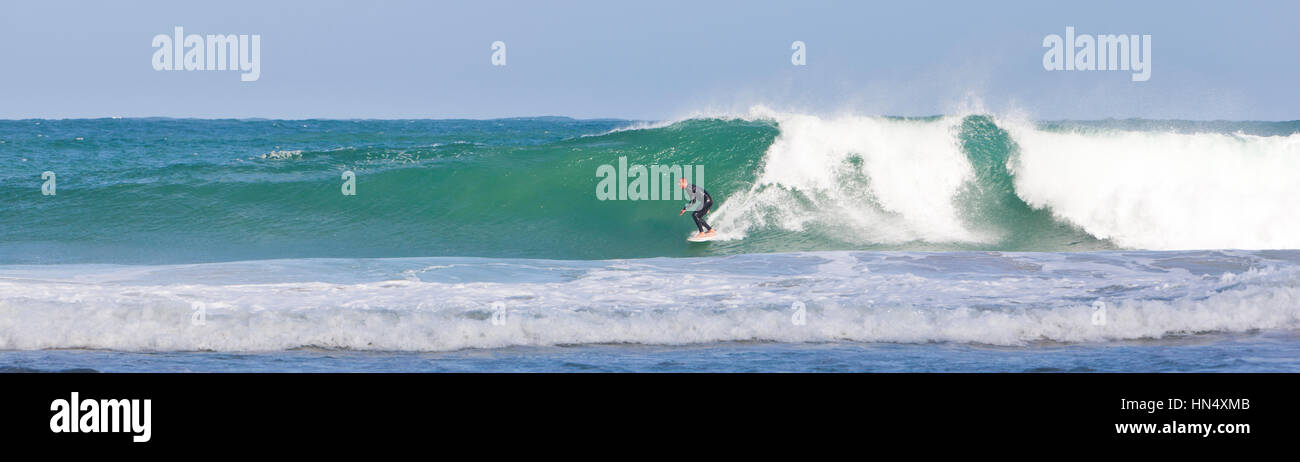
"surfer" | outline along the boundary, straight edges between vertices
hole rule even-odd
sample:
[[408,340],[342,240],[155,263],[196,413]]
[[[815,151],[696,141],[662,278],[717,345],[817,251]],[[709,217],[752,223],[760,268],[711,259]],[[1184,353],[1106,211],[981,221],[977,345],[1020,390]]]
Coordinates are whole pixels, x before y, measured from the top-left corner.
[[695,238],[713,236],[715,232],[712,228],[703,218],[710,210],[713,204],[713,200],[706,190],[694,184],[689,184],[685,178],[679,178],[679,185],[685,192],[689,200],[684,206],[679,214],[679,216],[685,213],[689,207],[693,212],[692,216],[699,231]]

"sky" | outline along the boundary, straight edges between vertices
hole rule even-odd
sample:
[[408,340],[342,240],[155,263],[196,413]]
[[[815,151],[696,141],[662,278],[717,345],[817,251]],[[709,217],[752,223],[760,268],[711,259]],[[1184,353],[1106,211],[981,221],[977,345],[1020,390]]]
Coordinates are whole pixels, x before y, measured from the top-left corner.
[[[795,1],[149,1],[127,2],[4,0],[0,12],[0,118],[185,117],[214,118],[486,118],[540,116],[669,120],[693,115],[737,113],[757,105],[785,111],[916,116],[974,111],[1017,115],[1046,120],[1124,118],[1215,120],[1300,120],[1300,1],[1192,2],[1098,1],[1063,2]],[[152,64],[154,35],[170,34],[179,25],[189,34],[258,34],[261,38],[260,79],[246,83],[233,71],[157,71]],[[1151,80],[1134,83],[1128,71],[1045,71],[1043,37],[1064,33],[1069,25],[1079,34],[1151,34]],[[506,66],[492,65],[492,43],[506,43]],[[793,41],[806,45],[806,65],[791,65]]]

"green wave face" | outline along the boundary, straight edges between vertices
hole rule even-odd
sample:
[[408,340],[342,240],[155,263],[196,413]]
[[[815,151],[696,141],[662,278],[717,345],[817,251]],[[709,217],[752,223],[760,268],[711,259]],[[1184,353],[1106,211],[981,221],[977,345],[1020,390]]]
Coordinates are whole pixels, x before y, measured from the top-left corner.
[[987,116],[970,116],[963,119],[959,137],[961,149],[970,161],[974,180],[967,183],[956,199],[961,204],[963,218],[968,225],[998,237],[995,249],[1016,250],[1093,250],[1115,248],[1112,244],[1097,239],[1075,226],[1054,219],[1049,209],[1033,209],[1016,194],[1014,176],[1008,169],[1012,159],[1018,152],[1018,147],[1008,132],[998,127],[992,118]]
[[[566,259],[597,259],[851,249],[963,250],[1085,250],[1119,248],[1161,248],[1164,225],[1186,219],[1170,209],[1194,207],[1172,199],[1149,205],[1133,194],[1181,181],[1177,175],[1200,175],[1176,170],[1145,187],[1122,175],[1097,175],[1098,181],[1072,184],[1077,158],[1060,154],[1082,144],[1109,153],[1117,146],[1161,147],[1239,158],[1248,167],[1257,163],[1282,176],[1300,171],[1296,123],[1176,123],[1136,122],[1007,124],[985,115],[915,119],[868,117],[824,119],[799,114],[738,119],[694,119],[640,129],[628,121],[549,118],[470,121],[236,121],[145,119],[0,122],[0,252],[2,262],[162,262],[321,257],[473,256]],[[683,242],[694,225],[679,214],[681,200],[599,200],[600,166],[618,167],[621,158],[631,165],[703,166],[703,183],[718,203],[708,219],[718,227],[721,239],[704,245]],[[1220,247],[1296,247],[1267,232],[1237,242],[1207,233],[1190,236]],[[41,195],[44,171],[56,173],[57,194]],[[356,196],[342,195],[344,171],[356,173]],[[1294,204],[1295,192],[1283,185],[1269,190]],[[1093,166],[1103,172],[1125,168],[1120,161]],[[1282,219],[1278,236],[1287,235],[1292,224]]]
[[[748,184],[748,176],[777,132],[771,122],[690,120],[662,128],[609,132],[628,121],[579,121],[549,118],[493,121],[292,121],[261,122],[156,120],[36,121],[0,122],[5,164],[17,167],[0,173],[0,190],[9,200],[0,206],[0,257],[12,262],[73,261],[193,261],[304,257],[488,256],[586,259],[691,254],[683,239],[691,221],[677,214],[684,201],[600,201],[596,195],[599,165],[618,165],[620,157],[639,165],[703,165],[711,192],[720,198]],[[41,172],[56,172],[57,195],[41,196]],[[345,170],[356,173],[356,196],[342,195]]]

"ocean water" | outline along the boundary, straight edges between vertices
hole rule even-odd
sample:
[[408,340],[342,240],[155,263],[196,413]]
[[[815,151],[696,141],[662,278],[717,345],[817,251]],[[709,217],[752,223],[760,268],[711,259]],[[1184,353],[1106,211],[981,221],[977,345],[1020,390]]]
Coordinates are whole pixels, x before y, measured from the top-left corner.
[[[912,118],[855,116],[823,117],[757,108],[746,114],[657,122],[544,118],[485,120],[217,120],[127,119],[0,121],[0,371],[1300,371],[1300,151],[1300,122],[1026,121],[979,114]],[[677,200],[598,200],[601,165],[617,166],[699,166],[718,205],[709,217],[720,237],[709,244],[683,242],[693,227]],[[354,172],[356,196],[342,195],[343,172]]]

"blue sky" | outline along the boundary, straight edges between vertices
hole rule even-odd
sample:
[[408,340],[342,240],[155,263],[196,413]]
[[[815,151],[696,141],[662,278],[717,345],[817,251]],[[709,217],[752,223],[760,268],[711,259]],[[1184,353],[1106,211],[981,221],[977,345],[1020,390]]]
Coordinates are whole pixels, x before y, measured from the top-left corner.
[[[1300,15],[1300,2],[923,2],[563,1],[559,2],[255,1],[164,2],[6,1],[0,8],[0,118],[49,118],[118,116],[324,118],[482,118],[547,115],[667,120],[699,112],[738,111],[754,105],[816,113],[931,115],[973,107],[1043,119],[1152,118],[1262,120],[1300,120],[1300,35],[1294,22]],[[177,26],[197,34],[261,34],[261,79],[245,83],[233,72],[165,72],[151,68],[152,38]],[[1128,72],[1047,72],[1042,67],[1044,35],[1063,34],[1067,25],[1084,34],[1152,34],[1152,79],[1133,83]],[[792,66],[790,45],[795,39],[807,43],[807,66]],[[507,66],[491,66],[491,43],[499,40],[507,43]]]

